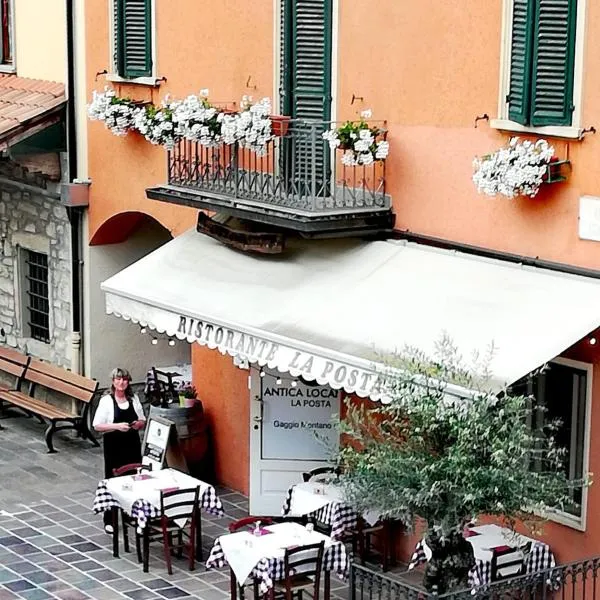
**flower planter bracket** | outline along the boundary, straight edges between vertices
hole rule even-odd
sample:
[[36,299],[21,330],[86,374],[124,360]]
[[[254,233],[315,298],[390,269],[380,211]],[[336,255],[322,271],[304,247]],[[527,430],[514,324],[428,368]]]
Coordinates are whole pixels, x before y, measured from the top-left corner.
[[545,183],[556,183],[566,181],[567,177],[566,171],[570,168],[570,160],[560,160],[558,161],[550,162],[547,166],[547,171],[544,180]]

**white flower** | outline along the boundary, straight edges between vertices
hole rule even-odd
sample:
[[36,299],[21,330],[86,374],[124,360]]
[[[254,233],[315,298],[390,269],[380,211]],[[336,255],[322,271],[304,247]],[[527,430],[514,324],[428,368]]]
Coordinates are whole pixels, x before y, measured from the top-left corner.
[[354,153],[352,150],[346,150],[342,156],[341,161],[344,166],[354,166],[358,163]]
[[209,94],[209,90],[210,89],[204,88],[200,90],[199,94],[201,98],[208,98]]
[[389,153],[389,143],[386,141],[377,142],[375,157],[376,160],[385,160]]
[[501,195],[511,198],[522,195],[533,197],[537,194],[544,180],[548,165],[554,154],[554,148],[548,144],[546,140],[538,140],[535,144],[529,141],[519,142],[519,138],[513,137],[505,147],[501,148],[494,153],[474,160],[473,165],[474,169],[473,180],[479,192],[490,196]]
[[370,109],[364,109],[360,114],[361,118],[364,119],[370,119],[372,116],[372,110]]

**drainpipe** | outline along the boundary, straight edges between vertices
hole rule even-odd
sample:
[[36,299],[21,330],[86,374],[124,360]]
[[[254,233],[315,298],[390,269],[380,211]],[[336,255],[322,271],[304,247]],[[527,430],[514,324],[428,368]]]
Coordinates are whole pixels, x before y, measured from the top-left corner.
[[[72,321],[71,344],[71,371],[81,373],[83,364],[82,323],[83,308],[82,285],[83,280],[82,239],[82,209],[77,207],[67,207],[67,213],[70,224],[71,237],[72,277]],[[73,182],[77,177],[77,155],[75,87],[75,61],[74,38],[75,32],[73,0],[66,0],[67,57],[67,143],[68,165],[68,181]]]

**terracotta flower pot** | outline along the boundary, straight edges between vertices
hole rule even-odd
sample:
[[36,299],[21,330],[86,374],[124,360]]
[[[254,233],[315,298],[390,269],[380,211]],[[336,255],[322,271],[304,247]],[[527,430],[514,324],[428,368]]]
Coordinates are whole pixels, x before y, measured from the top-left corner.
[[282,137],[286,135],[289,127],[290,117],[288,116],[273,115],[270,117],[271,121],[271,126],[272,134],[278,137]]

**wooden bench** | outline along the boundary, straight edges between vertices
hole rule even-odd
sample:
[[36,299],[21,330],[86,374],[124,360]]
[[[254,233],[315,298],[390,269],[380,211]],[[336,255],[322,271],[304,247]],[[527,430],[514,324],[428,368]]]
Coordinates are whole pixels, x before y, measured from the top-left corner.
[[0,347],[0,371],[10,375],[13,377],[12,384],[8,384],[0,383],[0,392],[16,389],[24,374],[31,358],[13,349],[4,347]]
[[[70,428],[75,429],[79,436],[92,442],[96,446],[100,445],[89,429],[89,414],[91,402],[97,392],[98,382],[77,374],[68,371],[60,367],[46,363],[34,358],[30,358],[28,363],[18,379],[13,390],[4,389],[0,388],[0,408],[6,403],[17,407],[30,416],[35,416],[44,424],[49,423],[45,433],[45,437],[49,453],[55,452],[52,440],[54,434],[58,431]],[[53,405],[38,397],[40,388],[53,392],[57,392],[75,401],[78,410],[69,411]],[[0,363],[0,369],[4,370],[5,366]],[[27,383],[27,391],[22,390]]]

